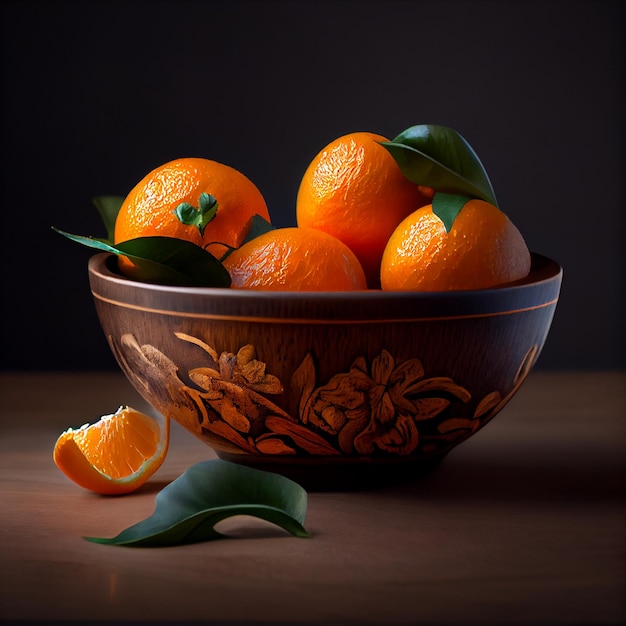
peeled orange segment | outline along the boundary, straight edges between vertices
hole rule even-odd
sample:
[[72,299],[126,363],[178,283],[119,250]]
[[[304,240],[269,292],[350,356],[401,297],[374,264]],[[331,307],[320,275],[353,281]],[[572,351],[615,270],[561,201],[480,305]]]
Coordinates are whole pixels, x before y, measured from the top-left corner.
[[140,487],[159,469],[165,458],[169,443],[170,427],[168,418],[161,416],[153,417],[126,406],[120,408],[113,414],[104,416],[92,424],[86,424],[77,429],[69,428],[59,436],[55,444],[53,456],[55,464],[67,477],[80,486],[100,494],[119,495],[132,492]]

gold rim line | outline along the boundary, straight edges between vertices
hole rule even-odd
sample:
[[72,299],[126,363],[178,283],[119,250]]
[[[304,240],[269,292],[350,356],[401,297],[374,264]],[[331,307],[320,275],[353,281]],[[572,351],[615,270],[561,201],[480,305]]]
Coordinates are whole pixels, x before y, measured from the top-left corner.
[[323,319],[281,318],[268,318],[256,316],[246,316],[224,315],[205,313],[181,312],[146,307],[122,302],[104,297],[92,291],[93,297],[105,303],[143,312],[156,313],[154,314],[193,318],[210,319],[218,321],[238,321],[262,323],[316,324],[325,324],[329,325],[345,323],[358,324],[369,324],[441,321],[494,317],[502,315],[507,315],[531,311],[555,305],[558,301],[558,296],[549,302],[524,308],[488,313],[435,317],[375,319],[377,320]]

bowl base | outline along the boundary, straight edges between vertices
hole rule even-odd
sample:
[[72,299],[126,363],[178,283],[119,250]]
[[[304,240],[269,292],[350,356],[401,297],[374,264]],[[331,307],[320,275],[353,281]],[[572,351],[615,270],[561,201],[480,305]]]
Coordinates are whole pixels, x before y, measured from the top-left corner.
[[351,491],[373,489],[407,483],[420,478],[436,468],[443,459],[445,454],[424,458],[368,458],[364,459],[340,457],[287,457],[240,454],[217,451],[217,455],[223,460],[265,471],[280,474],[296,482],[309,491],[325,492],[338,491]]

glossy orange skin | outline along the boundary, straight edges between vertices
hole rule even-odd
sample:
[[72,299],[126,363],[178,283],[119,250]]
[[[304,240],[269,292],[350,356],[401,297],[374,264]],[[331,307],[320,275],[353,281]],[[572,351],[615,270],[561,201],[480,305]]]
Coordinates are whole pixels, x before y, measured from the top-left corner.
[[466,203],[454,221],[450,230],[446,232],[443,222],[432,212],[432,204],[422,207],[402,221],[390,238],[384,252],[381,265],[381,289],[388,291],[442,291],[484,289],[520,280],[529,274],[531,262],[530,254],[524,239],[518,229],[504,213],[493,205],[478,199],[474,199]]
[[[205,247],[219,257],[227,248],[214,242],[234,247],[240,245],[245,233],[245,228],[250,218],[256,214],[269,221],[270,217],[266,203],[259,189],[243,174],[231,167],[211,160],[191,157],[173,160],[156,168],[146,175],[131,191],[125,199],[116,219],[114,238],[115,243],[143,236],[164,236],[184,239]],[[207,227],[203,237],[195,226],[181,224],[174,212],[175,208],[181,203],[185,202],[198,207],[199,196],[204,192],[214,195],[218,203],[217,214]]]
[[431,200],[432,194],[406,179],[394,159],[380,143],[388,140],[384,136],[367,132],[356,132],[337,138],[316,155],[309,165],[301,181],[297,197],[296,215],[298,226],[319,229],[334,235],[350,247],[362,264],[370,289],[379,287],[380,261],[388,239],[398,224],[408,215]]
[[357,258],[351,250],[337,238],[320,230],[296,227],[290,227],[272,230],[252,240],[230,254],[223,262],[231,276],[232,282],[231,288],[282,291],[344,291],[365,290],[367,286],[364,272]]

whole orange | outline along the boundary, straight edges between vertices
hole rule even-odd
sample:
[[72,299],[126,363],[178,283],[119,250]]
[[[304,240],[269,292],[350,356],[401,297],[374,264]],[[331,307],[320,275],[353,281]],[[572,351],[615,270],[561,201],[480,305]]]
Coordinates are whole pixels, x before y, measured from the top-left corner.
[[[265,200],[256,185],[242,173],[231,167],[212,160],[190,157],[177,159],[166,163],[149,172],[130,192],[122,204],[115,223],[114,243],[145,236],[165,236],[187,240],[206,248],[218,257],[226,250],[225,246],[235,247],[240,245],[245,235],[245,228],[250,218],[256,214],[269,221],[270,217]],[[183,224],[175,214],[176,207],[183,202],[197,207],[201,193],[208,193],[216,198],[218,205],[216,216],[209,223],[202,236],[196,226]],[[126,258],[120,258],[122,271],[125,263],[130,263]]]
[[409,214],[430,201],[433,194],[406,179],[392,156],[380,143],[388,140],[380,135],[368,132],[355,132],[337,138],[316,155],[306,170],[301,182],[297,196],[296,213],[298,226],[318,229],[334,235],[350,247],[360,261],[366,274],[369,287],[374,288],[379,286],[380,261],[387,241],[398,224]]
[[442,220],[432,212],[432,204],[422,207],[403,220],[391,236],[384,251],[381,266],[381,286],[384,291],[441,291],[483,289],[519,280],[529,274],[531,261],[529,250],[519,230],[501,210],[483,200],[473,199],[465,204],[447,233]]
[[282,291],[342,291],[365,290],[367,286],[365,276],[359,261],[351,249],[334,236],[319,230],[299,227],[286,227],[269,231],[253,239],[231,253],[224,259],[224,265],[229,272],[232,280],[231,288]]

